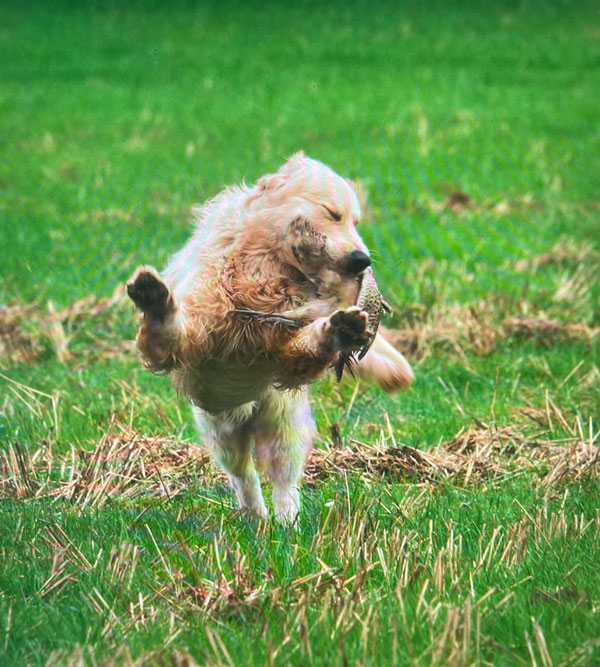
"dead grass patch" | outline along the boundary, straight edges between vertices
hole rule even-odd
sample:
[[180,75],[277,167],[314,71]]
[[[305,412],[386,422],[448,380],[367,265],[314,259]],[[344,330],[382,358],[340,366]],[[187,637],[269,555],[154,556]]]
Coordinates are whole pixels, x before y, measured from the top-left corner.
[[375,448],[354,441],[354,448],[344,447],[327,452],[314,450],[307,465],[306,478],[307,483],[315,483],[339,473],[356,471],[363,472],[377,478],[389,480],[439,481],[444,479],[457,478],[465,484],[485,479],[533,472],[537,474],[537,483],[543,487],[548,487],[560,482],[588,477],[599,478],[597,435],[556,440],[533,438],[510,426],[500,428],[482,425],[461,430],[452,440],[442,443],[430,451],[418,450],[408,446]]
[[502,320],[502,326],[505,337],[517,337],[529,339],[535,338],[549,343],[556,340],[565,341],[580,341],[591,342],[598,336],[599,328],[593,328],[582,322],[561,322],[555,319],[540,317],[510,317]]
[[429,309],[413,309],[411,314],[407,319],[407,325],[397,329],[382,329],[392,344],[415,360],[424,360],[435,351],[442,351],[466,359],[468,354],[486,355],[494,351],[498,345],[500,333],[498,326],[490,318],[490,309],[487,303],[481,302],[476,305],[466,306],[456,304],[449,306],[434,306]]
[[590,243],[586,243],[580,242],[566,236],[562,236],[552,248],[548,252],[537,255],[531,258],[523,259],[516,262],[514,266],[519,271],[528,271],[537,269],[538,267],[555,266],[564,266],[577,267],[587,264],[597,264],[600,259],[600,255]]
[[[101,298],[91,295],[77,301],[63,309],[57,310],[51,300],[44,309],[39,303],[25,304],[16,302],[5,306],[0,306],[0,368],[18,364],[35,362],[41,355],[45,347],[49,346],[60,362],[71,361],[81,356],[74,352],[72,343],[80,336],[82,327],[102,318],[103,327],[111,324],[111,316],[124,309],[126,301],[124,297],[124,287],[118,286],[109,298]],[[86,332],[94,341],[92,352],[94,356],[107,359],[116,357],[134,348],[133,341],[123,340],[103,340],[90,331]]]
[[[536,474],[536,485],[551,487],[569,480],[599,477],[597,433],[593,434],[591,423],[588,436],[584,437],[582,429],[568,438],[552,440],[530,436],[513,426],[499,428],[481,423],[462,430],[451,440],[426,451],[406,446],[387,446],[384,441],[375,447],[351,439],[352,446],[338,446],[326,451],[313,449],[306,467],[305,482],[312,486],[339,474],[356,473],[386,481],[437,482],[454,478],[464,484],[530,473]],[[70,500],[84,506],[100,506],[112,497],[163,496],[170,499],[194,481],[206,486],[227,482],[225,475],[216,469],[208,452],[199,446],[172,438],[145,435],[115,420],[92,452],[72,449],[69,455],[56,460],[48,443],[32,454],[16,442],[10,442],[0,456],[0,497],[18,497],[47,495]]]
[[437,213],[446,211],[450,211],[458,215],[468,212],[477,213],[491,212],[499,216],[513,215],[533,211],[539,211],[543,209],[542,205],[536,202],[528,195],[518,198],[478,201],[458,185],[454,184],[446,184],[441,189],[446,196],[442,201],[436,199],[426,200],[425,205],[432,211]]
[[[396,308],[402,325],[386,331],[390,341],[414,360],[424,360],[435,351],[456,356],[468,362],[468,355],[485,356],[495,351],[501,342],[513,340],[533,340],[547,346],[568,342],[595,343],[599,334],[596,286],[599,278],[600,254],[589,244],[577,242],[563,236],[548,252],[516,263],[511,269],[534,275],[540,266],[554,266],[548,288],[531,290],[529,279],[525,278],[520,296],[493,293],[477,302],[464,304],[453,303],[435,276],[439,267],[428,261],[421,263],[414,273],[415,292],[418,302]],[[456,275],[455,280],[472,281],[473,274]],[[456,203],[462,199],[456,195]]]
[[590,326],[584,322],[565,322],[544,316],[516,316],[502,317],[502,311],[488,302],[481,301],[477,304],[468,306],[458,305],[443,307],[434,307],[422,315],[422,319],[410,318],[408,325],[397,329],[383,329],[390,342],[413,360],[424,360],[437,351],[449,353],[467,361],[468,355],[485,356],[494,352],[500,343],[511,340],[534,340],[547,346],[557,343],[572,342],[594,343],[598,338],[600,327]]
[[40,341],[38,335],[24,327],[24,323],[30,321],[37,313],[37,306],[30,304],[13,304],[0,308],[0,362],[7,366],[23,363],[30,363],[36,359],[40,351]]

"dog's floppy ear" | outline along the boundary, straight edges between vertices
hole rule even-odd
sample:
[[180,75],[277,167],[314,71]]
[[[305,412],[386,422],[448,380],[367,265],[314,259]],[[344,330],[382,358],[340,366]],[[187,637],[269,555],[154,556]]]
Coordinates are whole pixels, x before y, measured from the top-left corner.
[[262,177],[257,181],[257,185],[261,191],[273,191],[281,187],[285,184],[286,180],[285,175],[277,172],[273,174],[268,174]]
[[305,157],[304,151],[299,151],[291,156],[274,174],[269,174],[262,177],[257,181],[257,184],[262,191],[268,190],[272,191],[281,187],[286,183],[289,177],[290,173],[298,169]]

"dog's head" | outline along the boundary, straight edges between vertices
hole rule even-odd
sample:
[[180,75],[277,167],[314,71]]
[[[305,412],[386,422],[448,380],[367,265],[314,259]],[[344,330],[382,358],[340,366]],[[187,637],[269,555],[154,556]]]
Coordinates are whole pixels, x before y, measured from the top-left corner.
[[277,234],[278,246],[284,261],[321,286],[327,297],[336,292],[343,302],[347,300],[353,303],[358,290],[359,276],[371,262],[368,250],[358,233],[356,227],[361,217],[361,207],[356,192],[349,181],[341,177],[324,164],[298,153],[293,156],[276,173],[263,177],[257,185],[268,216],[268,224]]

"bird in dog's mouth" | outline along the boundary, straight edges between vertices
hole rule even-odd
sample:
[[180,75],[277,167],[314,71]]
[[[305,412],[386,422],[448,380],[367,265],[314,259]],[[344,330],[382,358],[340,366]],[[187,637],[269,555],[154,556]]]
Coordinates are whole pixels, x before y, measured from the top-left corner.
[[[356,277],[360,286],[355,307],[367,313],[366,342],[360,347],[340,352],[338,357],[332,366],[338,382],[342,379],[345,367],[353,375],[352,364],[363,359],[374,341],[383,314],[390,314],[392,310],[388,303],[384,300],[376,281],[368,255],[359,251],[353,251],[357,255],[350,260],[365,267],[357,274],[349,272]],[[295,329],[305,326],[322,314],[320,306],[316,313],[314,306],[310,305],[279,313],[267,313],[260,311],[248,309],[236,309],[236,313],[244,317]],[[332,315],[334,323],[343,316],[344,311],[340,310]]]

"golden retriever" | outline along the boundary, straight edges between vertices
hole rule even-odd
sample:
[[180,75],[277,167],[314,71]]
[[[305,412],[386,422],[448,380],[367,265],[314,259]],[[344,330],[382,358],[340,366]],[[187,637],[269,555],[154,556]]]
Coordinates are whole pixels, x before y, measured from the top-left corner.
[[[254,185],[228,188],[195,211],[196,229],[188,243],[173,257],[161,276],[152,267],[139,267],[127,286],[129,295],[142,313],[136,342],[148,369],[169,374],[175,387],[190,400],[199,431],[219,465],[228,475],[240,507],[266,518],[267,514],[257,469],[265,473],[272,484],[272,500],[275,517],[282,521],[294,521],[300,508],[299,484],[316,428],[309,407],[307,385],[323,374],[343,351],[358,349],[365,342],[367,314],[355,306],[362,272],[370,263],[369,253],[356,229],[362,211],[353,185],[320,162],[296,153],[276,172],[263,177]],[[368,354],[356,365],[357,372],[390,392],[411,384],[414,376],[405,358],[378,333]],[[248,309],[273,314],[292,310],[303,319],[303,326],[294,329],[263,319],[249,319],[239,312]]]

